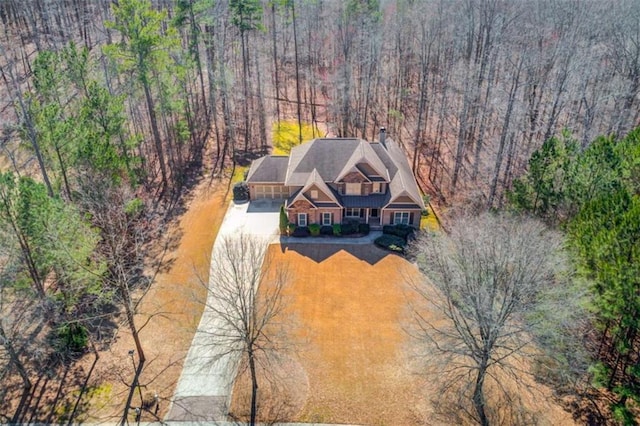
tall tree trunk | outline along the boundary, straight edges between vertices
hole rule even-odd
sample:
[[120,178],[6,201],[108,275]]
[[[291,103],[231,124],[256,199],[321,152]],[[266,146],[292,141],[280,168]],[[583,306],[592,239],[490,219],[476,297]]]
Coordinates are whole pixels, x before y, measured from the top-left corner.
[[496,158],[496,162],[494,172],[487,204],[489,208],[493,207],[495,197],[497,190],[497,186],[503,159],[504,150],[514,104],[515,97],[518,89],[520,73],[522,63],[522,59],[520,59],[515,77],[514,77],[509,95],[508,103],[500,139],[499,148]]
[[[6,65],[6,69],[0,66],[0,71],[4,76],[8,74],[11,84],[5,79],[10,96],[13,101],[17,101],[19,108],[16,108],[16,115],[21,118],[26,129],[27,137],[35,154],[41,174],[49,196],[53,198],[54,194],[52,187],[40,148],[38,141],[37,133],[31,115],[27,106],[19,83],[14,73],[13,68],[15,61],[10,60],[5,50],[1,49]],[[14,94],[10,93],[15,90]]]
[[244,152],[247,153],[248,151],[250,136],[251,132],[250,131],[249,102],[250,102],[249,95],[249,70],[247,44],[246,37],[246,31],[241,30],[241,41],[243,76],[243,93],[244,97],[243,102],[244,126]]
[[154,102],[148,82],[146,80],[143,84],[150,122],[156,150],[160,166],[162,182],[161,186],[164,189],[167,183],[167,174],[163,149],[162,142],[158,126]]
[[256,424],[257,410],[257,397],[258,387],[257,374],[255,364],[255,355],[252,349],[249,349],[248,355],[252,386],[251,402],[250,423],[252,426]]
[[271,4],[271,12],[272,34],[273,63],[274,67],[274,78],[275,96],[276,118],[277,122],[281,121],[280,120],[280,91],[279,86],[280,82],[278,60],[277,53],[277,42],[276,19],[276,10],[275,6],[276,2],[272,1]]
[[[125,312],[129,329],[132,334],[138,357],[138,364],[135,369],[133,380],[129,390],[121,422],[122,426],[128,424],[127,420],[132,401],[136,388],[141,392],[139,386],[139,379],[144,367],[146,359],[144,353],[138,330],[135,323],[134,312],[129,288],[125,283],[121,283],[120,288],[121,296],[124,302]],[[140,395],[141,400],[140,403],[142,406],[142,395]],[[131,354],[132,360],[133,361],[134,354]]]
[[296,79],[296,90],[297,112],[297,116],[299,135],[299,144],[303,143],[302,142],[302,126],[301,107],[300,84],[299,65],[298,48],[297,25],[296,21],[295,4],[295,0],[291,2],[291,6],[293,26],[294,50],[295,69]]
[[483,389],[484,383],[485,378],[487,370],[487,360],[482,360],[478,368],[474,389],[473,396],[473,401],[474,407],[478,416],[478,422],[483,426],[489,426],[489,421],[485,411],[485,402]]

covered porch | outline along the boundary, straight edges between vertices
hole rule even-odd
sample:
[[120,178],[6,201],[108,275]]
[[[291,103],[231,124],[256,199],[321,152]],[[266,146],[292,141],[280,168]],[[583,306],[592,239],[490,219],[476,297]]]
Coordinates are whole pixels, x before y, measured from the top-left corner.
[[381,218],[382,214],[382,208],[386,203],[387,194],[374,194],[376,195],[360,196],[343,196],[342,200],[344,207],[344,220],[356,220],[360,223],[366,223],[370,225],[371,229],[382,229],[382,222]]

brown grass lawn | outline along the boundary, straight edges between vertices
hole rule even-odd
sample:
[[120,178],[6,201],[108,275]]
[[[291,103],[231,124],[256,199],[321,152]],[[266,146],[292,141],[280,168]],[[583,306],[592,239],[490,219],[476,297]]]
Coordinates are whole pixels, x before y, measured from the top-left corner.
[[346,423],[391,425],[416,424],[416,417],[422,417],[420,400],[417,396],[416,379],[406,367],[401,349],[406,336],[400,325],[404,300],[401,270],[408,264],[404,259],[384,252],[372,246],[351,246],[348,252],[335,245],[308,245],[296,244],[288,247],[270,246],[277,262],[289,262],[295,276],[287,293],[289,301],[288,314],[295,319],[298,344],[296,354],[305,374],[299,379],[308,381],[310,387],[298,386],[298,393],[306,393],[307,399],[289,420],[319,423]]
[[[297,350],[288,356],[283,366],[271,368],[281,371],[280,380],[284,377],[289,390],[278,398],[293,398],[288,410],[282,410],[279,420],[321,423],[340,423],[374,425],[452,424],[452,420],[434,415],[433,401],[440,397],[435,382],[438,376],[425,377],[417,374],[417,364],[408,356],[412,351],[411,339],[405,330],[409,316],[405,307],[411,295],[404,283],[405,277],[417,274],[415,268],[401,257],[387,253],[373,246],[351,246],[345,251],[339,245],[297,244],[286,247],[275,245],[270,247],[276,261],[289,264],[295,274],[287,293],[287,318],[295,324]],[[544,388],[531,396],[521,395],[524,404],[535,407],[538,424],[572,424],[571,417],[555,404],[549,390]],[[246,414],[241,405],[248,404],[248,378],[245,372],[236,383],[232,411]],[[269,384],[263,376],[261,389],[263,400]],[[534,382],[529,380],[525,386],[540,387]]]

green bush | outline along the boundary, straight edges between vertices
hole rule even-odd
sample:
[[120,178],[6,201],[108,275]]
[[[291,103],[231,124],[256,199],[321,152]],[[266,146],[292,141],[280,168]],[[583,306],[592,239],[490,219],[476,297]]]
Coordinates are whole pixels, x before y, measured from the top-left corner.
[[341,226],[342,235],[349,235],[353,234],[357,232],[357,227],[352,224],[348,223],[343,223]]
[[332,227],[334,236],[338,236],[342,235],[342,226],[339,224],[333,224]]
[[241,202],[250,200],[249,199],[249,188],[247,183],[245,182],[239,182],[234,185],[233,190],[233,200],[237,202]]
[[295,223],[288,223],[287,228],[288,234],[291,235],[295,231],[296,227],[297,227]]
[[285,234],[287,230],[289,223],[288,217],[284,207],[284,205],[282,205],[280,209],[279,226],[280,232],[281,234]]
[[307,227],[296,227],[292,235],[294,237],[308,237],[310,234],[309,228]]
[[370,225],[366,223],[360,223],[358,226],[358,232],[365,235],[368,235],[370,231]]
[[383,226],[383,234],[386,234],[400,237],[406,240],[407,238],[415,232],[415,228],[411,226],[402,224],[396,225],[387,225]]
[[76,323],[67,323],[62,325],[56,330],[57,344],[58,349],[64,352],[68,351],[73,352],[81,352],[87,347],[88,341],[88,331],[83,325]]
[[321,227],[319,224],[315,223],[313,223],[308,226],[311,236],[319,236]]
[[392,235],[386,234],[377,238],[374,242],[374,244],[384,249],[400,253],[404,253],[405,251],[406,243],[404,239],[400,237]]
[[126,214],[130,216],[136,217],[142,213],[144,209],[145,208],[144,203],[140,198],[133,198],[133,199],[127,202],[124,209]]
[[333,227],[329,225],[325,225],[320,228],[320,234],[323,235],[333,235]]

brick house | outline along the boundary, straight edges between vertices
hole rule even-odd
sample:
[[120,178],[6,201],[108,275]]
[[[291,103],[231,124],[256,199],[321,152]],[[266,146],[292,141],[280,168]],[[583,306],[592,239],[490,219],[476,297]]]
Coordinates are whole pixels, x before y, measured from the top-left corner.
[[283,200],[290,222],[303,226],[313,223],[324,225],[353,221],[368,223],[375,230],[383,225],[403,223],[419,227],[421,211],[425,208],[423,200],[405,154],[393,140],[387,139],[382,128],[379,142],[370,142],[353,138],[336,138],[316,139],[293,148],[289,156],[268,155],[253,162],[247,176],[251,200],[264,199]]

